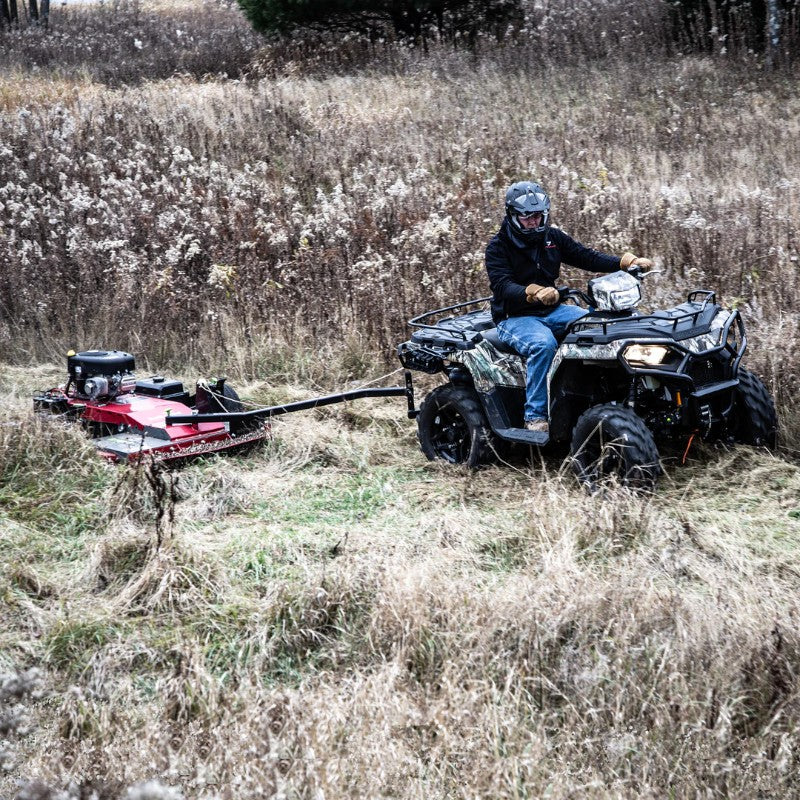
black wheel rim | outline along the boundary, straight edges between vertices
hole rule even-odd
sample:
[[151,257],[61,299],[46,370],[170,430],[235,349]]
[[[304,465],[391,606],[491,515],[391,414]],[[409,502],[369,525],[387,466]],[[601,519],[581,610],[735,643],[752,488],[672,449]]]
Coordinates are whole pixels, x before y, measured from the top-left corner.
[[436,456],[450,463],[463,463],[468,461],[471,448],[471,438],[469,428],[461,414],[454,410],[445,408],[439,410],[432,422],[430,439],[432,447]]

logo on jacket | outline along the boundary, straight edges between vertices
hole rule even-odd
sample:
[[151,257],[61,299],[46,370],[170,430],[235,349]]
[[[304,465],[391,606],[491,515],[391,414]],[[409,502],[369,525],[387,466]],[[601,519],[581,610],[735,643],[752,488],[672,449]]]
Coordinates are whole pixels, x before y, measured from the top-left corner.
[[556,246],[552,241],[548,240],[545,243],[545,248],[555,248]]

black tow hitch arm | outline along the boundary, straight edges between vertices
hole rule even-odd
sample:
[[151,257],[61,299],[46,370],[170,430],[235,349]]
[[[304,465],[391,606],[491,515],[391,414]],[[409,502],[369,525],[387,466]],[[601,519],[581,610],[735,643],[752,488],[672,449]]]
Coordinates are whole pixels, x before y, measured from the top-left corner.
[[188,415],[166,415],[166,425],[195,424],[206,422],[229,422],[233,428],[250,423],[262,421],[274,416],[370,397],[385,397],[406,396],[408,417],[414,419],[419,412],[414,406],[414,392],[411,372],[405,369],[405,386],[357,389],[352,391],[329,395],[291,403],[239,412],[225,412],[199,413]]

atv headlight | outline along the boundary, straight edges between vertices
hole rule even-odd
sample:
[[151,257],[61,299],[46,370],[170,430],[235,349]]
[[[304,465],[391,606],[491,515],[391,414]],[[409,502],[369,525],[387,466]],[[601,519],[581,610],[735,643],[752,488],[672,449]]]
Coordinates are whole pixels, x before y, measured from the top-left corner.
[[631,309],[636,307],[641,299],[641,291],[639,286],[631,287],[630,288],[609,292],[609,304],[611,309],[619,311]]
[[635,308],[641,300],[641,290],[639,281],[630,274],[620,271],[589,280],[590,295],[597,310],[616,311],[623,311]]
[[670,356],[671,352],[669,347],[662,345],[650,345],[634,344],[627,347],[623,353],[623,357],[627,363],[633,366],[656,366],[660,365]]

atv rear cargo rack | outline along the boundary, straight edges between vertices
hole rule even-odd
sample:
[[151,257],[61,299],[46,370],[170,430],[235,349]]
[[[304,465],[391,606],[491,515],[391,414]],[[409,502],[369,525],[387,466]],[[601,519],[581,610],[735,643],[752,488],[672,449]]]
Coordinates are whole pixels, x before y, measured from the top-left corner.
[[491,295],[432,310],[413,318],[408,321],[409,326],[419,329],[410,339],[417,344],[431,346],[449,345],[458,349],[470,349],[477,332],[494,327],[494,323],[488,310],[479,309],[460,316],[447,317],[434,323],[424,322],[434,316],[490,301]]

